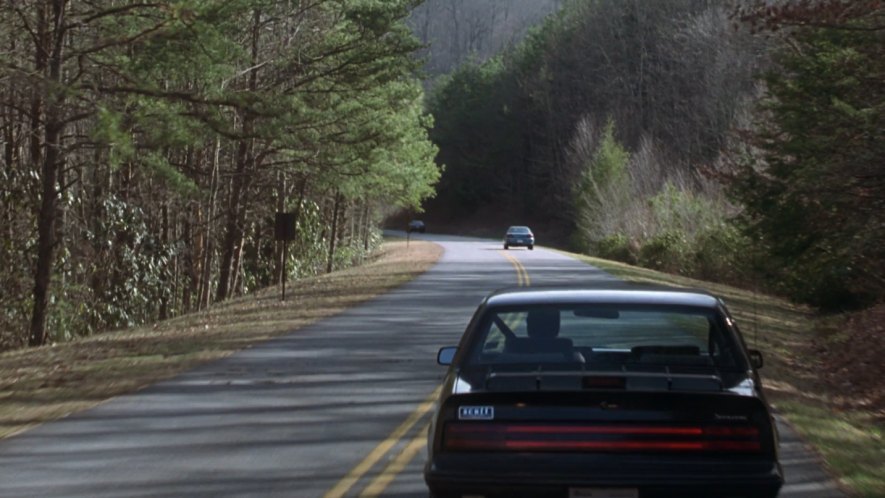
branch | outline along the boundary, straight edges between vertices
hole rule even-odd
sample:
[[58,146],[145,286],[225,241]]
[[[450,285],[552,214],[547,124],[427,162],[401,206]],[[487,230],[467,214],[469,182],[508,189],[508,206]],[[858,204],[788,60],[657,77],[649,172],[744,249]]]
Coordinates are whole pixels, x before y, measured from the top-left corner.
[[31,37],[35,47],[41,48],[40,45],[40,41],[37,35],[34,31],[21,9],[16,7],[13,7],[16,13],[21,20],[23,24],[25,29]]
[[192,103],[196,104],[228,107],[240,109],[246,106],[243,103],[235,100],[227,99],[211,99],[201,98],[191,93],[176,91],[169,91],[153,90],[145,88],[118,86],[100,86],[97,89],[103,92],[114,94],[127,94],[144,96]]
[[779,21],[777,25],[796,27],[807,27],[831,29],[847,31],[868,32],[875,32],[885,30],[885,26],[881,25],[876,25],[867,27],[863,26],[840,24],[821,22],[797,21]]
[[84,50],[78,51],[76,53],[78,57],[101,51],[111,47],[123,45],[128,45],[160,30],[167,25],[169,21],[165,20],[148,29],[129,37],[109,40]]
[[75,23],[68,26],[71,27],[78,27],[92,22],[103,17],[114,16],[138,9],[147,8],[157,8],[162,10],[165,7],[169,7],[164,3],[138,3],[134,4],[124,5],[96,12]]

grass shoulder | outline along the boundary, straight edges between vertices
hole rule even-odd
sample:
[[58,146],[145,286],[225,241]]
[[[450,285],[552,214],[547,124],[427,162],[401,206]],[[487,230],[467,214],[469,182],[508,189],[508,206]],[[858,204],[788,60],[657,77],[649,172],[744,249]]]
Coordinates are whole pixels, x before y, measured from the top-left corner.
[[735,316],[749,345],[764,352],[766,364],[761,374],[773,406],[784,416],[803,438],[816,448],[829,468],[850,491],[865,497],[885,497],[885,443],[883,439],[883,416],[876,404],[847,402],[843,386],[827,378],[827,368],[831,369],[820,352],[821,344],[833,343],[832,332],[825,325],[833,320],[818,316],[809,309],[779,298],[752,291],[660,272],[613,261],[567,253],[625,280],[707,289],[722,298]]
[[214,305],[205,310],[150,325],[101,334],[64,343],[0,354],[0,438],[12,435],[34,426],[95,405],[115,396],[135,391],[204,363],[221,358],[256,343],[289,333],[384,293],[415,278],[436,263],[442,253],[442,247],[429,242],[392,240],[384,243],[371,260],[362,265],[324,275],[291,282],[287,285],[286,301],[280,301],[280,288],[275,286]]

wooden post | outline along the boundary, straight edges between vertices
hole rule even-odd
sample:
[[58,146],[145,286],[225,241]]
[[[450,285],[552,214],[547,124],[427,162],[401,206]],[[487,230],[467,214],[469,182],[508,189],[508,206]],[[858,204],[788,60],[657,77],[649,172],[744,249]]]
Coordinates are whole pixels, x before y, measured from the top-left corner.
[[281,293],[281,301],[285,301],[285,290],[287,275],[288,243],[295,239],[295,223],[296,217],[295,213],[276,212],[274,223],[274,239],[283,244],[282,249],[282,259],[280,267]]
[[286,297],[287,266],[287,255],[288,241],[282,241],[283,246],[282,251],[283,256],[282,261],[282,265],[281,286],[282,290],[281,297],[281,301],[285,301]]

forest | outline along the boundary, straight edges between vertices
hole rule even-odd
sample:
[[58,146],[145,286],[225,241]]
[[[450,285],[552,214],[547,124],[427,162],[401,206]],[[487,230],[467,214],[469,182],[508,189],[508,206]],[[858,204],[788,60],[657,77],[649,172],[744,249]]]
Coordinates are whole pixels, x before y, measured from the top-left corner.
[[291,277],[327,272],[363,260],[380,240],[379,221],[392,207],[415,207],[432,194],[440,173],[427,129],[432,121],[425,111],[415,52],[421,45],[405,23],[415,3],[410,0],[299,1],[264,0],[131,2],[46,0],[3,0],[0,4],[0,221],[0,261],[0,350],[39,345],[179,315],[281,281],[284,255],[274,238],[273,219],[277,211],[296,215],[298,236],[287,256]]
[[827,311],[855,310],[879,304],[885,296],[885,213],[883,116],[883,9],[880,1],[763,2],[599,0],[566,2],[518,44],[487,60],[469,59],[437,83],[427,99],[435,121],[431,134],[445,168],[436,197],[427,203],[428,216],[455,227],[477,217],[505,224],[531,224],[545,240],[589,254],[709,280],[762,288]]
[[[874,1],[767,2],[580,0],[253,0],[123,3],[110,1],[6,0],[0,2],[0,242],[0,350],[48,343],[180,315],[262,287],[359,263],[377,247],[382,220],[398,209],[426,213],[438,226],[500,222],[509,218],[533,225],[546,243],[666,271],[766,289],[831,312],[880,304],[885,286],[882,106],[882,3]],[[296,216],[298,237],[286,257],[274,238],[273,217],[279,211]]]

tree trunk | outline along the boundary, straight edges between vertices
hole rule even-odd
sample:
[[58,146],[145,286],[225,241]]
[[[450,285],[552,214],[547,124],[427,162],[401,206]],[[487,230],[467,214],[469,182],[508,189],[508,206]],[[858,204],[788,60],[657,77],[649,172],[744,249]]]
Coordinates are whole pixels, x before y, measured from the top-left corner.
[[236,244],[231,265],[231,273],[229,289],[229,296],[240,295],[243,293],[243,256],[245,241],[245,229],[240,229],[240,237]]
[[339,208],[341,200],[341,195],[337,191],[334,198],[333,211],[333,216],[331,229],[329,237],[329,249],[327,263],[326,273],[331,273],[333,269],[333,261],[337,238],[338,228]]
[[46,152],[43,163],[41,181],[41,204],[38,216],[38,233],[37,258],[33,296],[33,306],[29,342],[29,346],[40,346],[44,344],[46,339],[45,328],[46,316],[51,275],[55,260],[55,235],[57,212],[57,201],[58,145],[58,140],[60,135],[57,123],[50,127],[47,122],[45,137],[46,143]]
[[[161,240],[163,247],[168,247],[170,242],[169,237],[169,219],[168,202],[164,202],[161,208]],[[167,295],[163,294],[160,299],[159,314],[159,320],[164,320],[168,318],[169,308],[169,300]],[[161,282],[167,289],[169,286],[168,278],[165,272],[161,277]]]
[[[222,255],[216,300],[221,301],[227,299],[233,291],[239,253],[244,236],[243,225],[245,214],[245,194],[250,176],[247,172],[249,157],[249,145],[248,140],[242,140],[238,147],[235,173],[231,181],[231,190],[227,213],[227,220],[222,250]],[[251,130],[251,117],[244,116],[243,131]]]
[[[307,188],[308,180],[308,176],[304,175],[301,179],[298,189],[298,196],[297,200],[295,204],[294,219],[294,223],[296,224],[296,232],[297,230],[297,225],[300,218],[301,213],[304,200]],[[288,256],[288,251],[284,251],[284,258]],[[286,279],[288,275],[283,275],[282,278]],[[285,271],[285,264],[284,269]]]
[[369,203],[367,200],[364,209],[364,221],[363,219],[364,227],[364,239],[363,237],[364,252],[368,252],[369,246],[369,240],[371,224],[370,221],[370,214]]
[[[182,290],[182,302],[181,309],[183,313],[187,313],[191,311],[192,302],[197,276],[197,263],[200,257],[199,253],[195,254],[191,253],[184,264],[188,265],[182,270],[186,273],[187,283]],[[192,247],[197,248],[201,247],[200,243],[194,240],[192,232],[192,222],[188,219],[182,220],[182,239]]]
[[[231,181],[231,192],[230,201],[227,212],[227,224],[223,246],[218,288],[216,294],[216,300],[221,301],[229,297],[233,290],[236,278],[236,273],[239,269],[240,254],[244,237],[245,195],[251,182],[252,175],[250,165],[254,160],[252,153],[254,139],[248,138],[242,138],[238,146],[235,173]],[[249,83],[249,91],[257,91],[257,76],[258,46],[261,15],[257,8],[253,13],[251,65]],[[241,112],[242,116],[242,131],[244,137],[248,137],[252,134],[254,118],[250,110],[246,109]]]
[[[52,100],[47,102],[43,133],[45,153],[42,158],[41,175],[41,200],[38,218],[37,258],[35,272],[32,314],[29,337],[29,346],[40,346],[46,342],[46,318],[51,275],[55,260],[55,233],[58,214],[57,207],[58,191],[57,182],[62,163],[60,139],[64,131],[64,121],[62,117],[63,94],[54,95]],[[39,43],[44,46],[37,46],[36,69],[41,73],[48,68],[47,83],[60,85],[62,78],[61,70],[64,33],[60,29],[64,24],[65,4],[64,0],[54,0],[51,4],[52,11],[51,24],[55,29],[50,33],[45,5],[38,13],[38,32],[40,36]],[[39,103],[44,97],[36,97],[35,105],[39,110]],[[39,120],[36,114],[32,119]],[[41,53],[50,55],[45,58]]]
[[218,192],[220,153],[220,139],[216,139],[215,148],[212,161],[212,169],[210,181],[210,192],[206,214],[204,237],[205,244],[203,250],[203,256],[200,294],[199,309],[204,309],[208,307],[210,299],[211,287],[211,274],[213,255],[215,250],[214,237],[212,231],[212,225],[214,221]]

